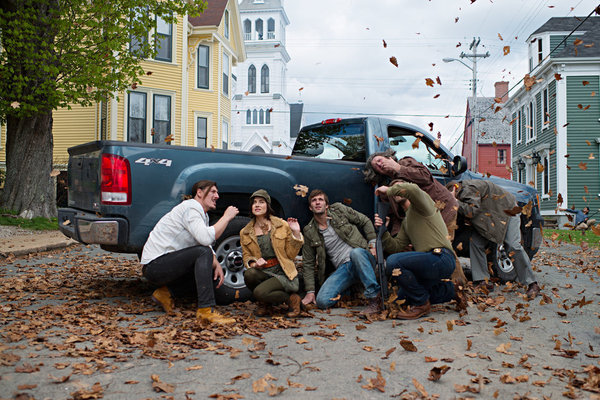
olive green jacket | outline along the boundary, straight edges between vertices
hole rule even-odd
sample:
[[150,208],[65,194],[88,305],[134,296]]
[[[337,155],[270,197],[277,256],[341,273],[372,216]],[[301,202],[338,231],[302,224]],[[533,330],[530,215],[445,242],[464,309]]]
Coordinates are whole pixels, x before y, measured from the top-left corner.
[[457,195],[459,206],[459,212],[466,218],[470,219],[471,223],[478,233],[485,238],[499,244],[503,243],[506,233],[508,220],[512,217],[505,211],[511,211],[516,205],[516,200],[514,196],[499,186],[489,181],[483,180],[465,180],[461,182],[461,188]]
[[[374,227],[370,219],[362,213],[356,211],[351,208],[340,203],[334,203],[328,209],[327,214],[330,224],[338,236],[346,243],[354,248],[367,248],[368,244],[375,241],[376,235]],[[318,224],[313,218],[303,229],[305,242],[304,243],[302,252],[303,262],[303,274],[305,289],[308,292],[314,292],[316,287],[315,276],[316,271],[318,286],[321,286],[325,280],[326,260],[327,262],[324,239],[319,230]]]

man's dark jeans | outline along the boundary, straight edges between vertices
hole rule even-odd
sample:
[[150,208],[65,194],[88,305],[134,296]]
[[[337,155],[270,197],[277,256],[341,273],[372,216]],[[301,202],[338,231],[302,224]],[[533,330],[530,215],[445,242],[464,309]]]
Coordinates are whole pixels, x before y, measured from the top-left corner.
[[215,305],[214,287],[216,283],[213,279],[213,270],[212,266],[213,256],[212,250],[206,246],[194,246],[188,248],[165,254],[148,263],[143,270],[144,277],[157,286],[167,286],[174,296],[179,296],[187,294],[194,289],[194,282],[197,293],[198,301],[198,308],[211,307]]
[[399,287],[399,292],[406,296],[407,303],[415,305],[424,305],[428,300],[432,303],[437,303],[449,301],[454,297],[454,290],[452,282],[443,282],[442,279],[449,279],[456,265],[454,256],[451,251],[444,248],[440,254],[436,254],[432,252],[415,252],[415,251],[396,253],[388,257],[386,272],[388,276],[392,275],[393,269],[400,269],[400,275],[391,277],[392,284]]

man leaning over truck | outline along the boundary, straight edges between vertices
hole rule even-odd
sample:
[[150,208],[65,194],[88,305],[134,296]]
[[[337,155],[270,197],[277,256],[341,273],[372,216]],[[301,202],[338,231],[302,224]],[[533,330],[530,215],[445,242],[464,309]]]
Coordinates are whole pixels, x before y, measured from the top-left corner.
[[[152,299],[162,306],[168,314],[174,309],[174,295],[189,292],[190,284],[195,282],[198,299],[196,318],[201,321],[220,324],[231,324],[236,321],[232,318],[228,318],[214,310],[215,302],[214,287],[218,288],[222,285],[224,278],[222,269],[211,247],[215,240],[219,238],[229,223],[240,212],[236,207],[228,206],[223,215],[213,226],[209,226],[209,218],[207,212],[216,209],[216,202],[219,197],[216,181],[202,180],[193,185],[192,191],[193,198],[183,201],[160,219],[150,234],[142,252],[143,276],[158,287],[152,295]],[[218,281],[213,288],[213,280]]]
[[[326,309],[334,306],[342,293],[356,283],[362,283],[365,288],[364,295],[370,302],[362,314],[367,315],[381,311],[380,287],[374,272],[376,234],[372,223],[368,217],[340,203],[335,203],[330,206],[327,195],[319,189],[314,189],[309,196],[309,207],[314,216],[303,230],[305,240],[302,253],[304,285],[307,292],[303,300],[303,304],[316,303],[319,308]],[[327,272],[327,258],[335,269]],[[317,283],[320,288],[315,298]]]

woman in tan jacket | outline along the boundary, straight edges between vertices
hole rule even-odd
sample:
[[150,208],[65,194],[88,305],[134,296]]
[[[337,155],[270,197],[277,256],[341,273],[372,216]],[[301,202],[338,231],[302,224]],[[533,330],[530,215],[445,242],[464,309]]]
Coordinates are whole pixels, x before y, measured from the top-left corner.
[[301,300],[297,292],[299,288],[299,282],[298,273],[294,264],[294,259],[298,254],[304,242],[298,222],[295,218],[288,218],[287,222],[273,215],[273,211],[271,207],[271,199],[267,191],[261,189],[253,193],[250,199],[252,219],[240,232],[244,264],[247,268],[244,272],[244,278],[246,285],[252,292],[258,304],[255,314],[259,316],[267,315],[270,306],[286,302],[289,307],[288,317],[294,318],[300,315]]

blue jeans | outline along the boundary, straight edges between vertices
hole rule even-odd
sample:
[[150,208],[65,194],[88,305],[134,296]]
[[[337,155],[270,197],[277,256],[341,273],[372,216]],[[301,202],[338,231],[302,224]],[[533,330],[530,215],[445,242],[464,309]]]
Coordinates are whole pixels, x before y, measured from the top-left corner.
[[[450,300],[454,297],[454,287],[450,288],[452,282],[442,282],[441,279],[449,279],[456,265],[454,256],[451,251],[447,249],[443,249],[440,255],[432,252],[418,252],[412,251],[393,254],[387,258],[386,272],[389,277],[394,269],[400,269],[401,275],[391,277],[392,285],[399,286],[399,291],[405,296],[408,303],[415,305],[422,305],[429,301],[438,303],[447,298],[446,302]],[[436,293],[432,294],[430,299],[430,292]]]
[[374,272],[375,259],[368,250],[361,248],[354,248],[350,254],[350,261],[342,264],[327,278],[317,293],[316,300],[317,306],[322,309],[330,308],[336,304],[338,300],[331,300],[335,298],[355,283],[361,283],[365,286],[364,296],[369,299],[374,298],[378,295],[380,288]]

